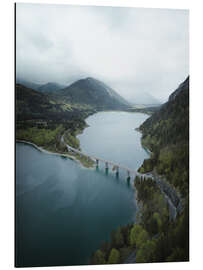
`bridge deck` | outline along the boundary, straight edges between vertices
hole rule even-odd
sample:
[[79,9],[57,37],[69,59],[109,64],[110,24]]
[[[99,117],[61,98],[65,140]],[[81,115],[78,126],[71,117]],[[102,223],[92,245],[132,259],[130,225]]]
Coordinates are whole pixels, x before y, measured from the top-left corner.
[[66,144],[67,149],[77,153],[81,155],[86,156],[88,158],[92,159],[96,161],[96,160],[106,163],[108,163],[108,165],[111,165],[116,168],[117,167],[123,170],[127,170],[126,171],[131,173],[134,174],[139,175],[139,173],[135,170],[129,168],[121,165],[119,164],[114,163],[114,162],[103,159],[93,156],[91,156],[74,148]]

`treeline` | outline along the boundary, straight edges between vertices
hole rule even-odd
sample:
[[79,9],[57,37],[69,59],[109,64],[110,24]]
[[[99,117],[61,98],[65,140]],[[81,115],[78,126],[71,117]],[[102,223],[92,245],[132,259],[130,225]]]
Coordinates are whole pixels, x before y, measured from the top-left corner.
[[112,239],[108,242],[103,242],[101,245],[100,249],[97,250],[92,256],[90,262],[90,264],[111,264],[122,263],[126,257],[130,254],[132,250],[130,246],[130,242],[129,235],[131,230],[133,226],[134,225],[130,224],[129,225],[121,227],[114,231],[112,231],[110,239]]
[[[160,175],[163,175],[170,184],[180,191],[182,197],[185,203],[184,209],[181,215],[177,217],[175,222],[170,222],[167,230],[163,231],[157,240],[159,245],[163,247],[158,251],[161,254],[160,261],[189,261],[189,76],[170,97],[168,102],[161,107],[160,111],[156,112],[141,125],[140,129],[143,134],[142,141],[144,146],[148,147],[152,152],[151,158],[144,161],[139,171],[143,173],[145,172],[154,171]],[[137,186],[138,190],[138,194],[143,191]],[[155,253],[158,252],[156,248]]]
[[139,211],[136,224],[130,224],[119,228],[111,233],[111,240],[102,244],[100,248],[92,255],[91,262],[92,264],[137,263],[157,262],[182,261],[187,261],[189,257],[189,249],[188,234],[189,230],[188,217],[188,205],[187,203],[183,213],[174,221],[170,220],[169,215],[168,206],[166,200],[154,181],[151,179],[147,179],[136,177],[135,182],[134,182],[137,192],[137,199],[141,208]]
[[145,253],[147,251],[144,249],[145,245],[137,251],[136,262],[148,262],[181,261],[185,261],[189,260],[189,221],[188,217],[189,213],[188,204],[188,198],[185,198],[186,203],[185,208],[182,214],[177,216],[175,221],[169,218],[169,213],[167,201],[165,200],[163,195],[160,191],[155,181],[149,178],[147,179],[136,177],[135,182],[135,187],[137,191],[138,197],[137,195],[138,202],[142,202],[143,205],[141,210],[140,225],[147,231],[151,238],[153,242],[151,250],[151,256],[149,259]]

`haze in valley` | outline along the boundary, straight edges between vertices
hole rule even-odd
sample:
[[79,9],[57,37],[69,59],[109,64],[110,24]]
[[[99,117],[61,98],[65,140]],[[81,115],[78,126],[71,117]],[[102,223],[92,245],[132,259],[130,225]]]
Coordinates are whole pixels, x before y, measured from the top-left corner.
[[81,78],[92,77],[104,82],[128,100],[134,103],[143,103],[151,97],[154,102],[165,102],[168,97],[189,74],[188,21],[189,14],[188,10],[153,9],[133,8],[105,7],[32,4],[26,4],[16,3],[16,66],[17,78],[22,78],[32,82],[41,84],[52,82],[67,85]]

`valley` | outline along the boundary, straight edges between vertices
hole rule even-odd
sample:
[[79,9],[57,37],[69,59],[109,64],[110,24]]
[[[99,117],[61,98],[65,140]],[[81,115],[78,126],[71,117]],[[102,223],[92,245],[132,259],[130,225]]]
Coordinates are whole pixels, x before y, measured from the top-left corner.
[[[170,96],[165,104],[158,106],[134,106],[118,95],[114,90],[102,83],[92,78],[88,78],[77,81],[68,87],[54,91],[52,89],[48,90],[44,87],[37,90],[30,89],[20,84],[16,84],[16,139],[33,143],[53,153],[58,153],[65,157],[76,159],[85,167],[92,167],[95,162],[67,149],[66,144],[74,148],[85,152],[89,155],[95,154],[119,162],[134,167],[135,161],[141,158],[142,162],[136,165],[137,170],[143,176],[136,176],[131,183],[136,191],[136,201],[139,209],[136,213],[136,223],[131,221],[128,225],[116,228],[112,233],[110,239],[102,244],[100,248],[93,252],[89,262],[94,264],[117,263],[151,262],[188,260],[188,183],[189,179],[188,162],[188,136],[189,81],[188,77]],[[134,121],[138,115],[148,115],[142,123],[134,127],[132,141],[127,149],[126,144],[121,148],[122,136],[130,140],[130,134],[124,135],[125,125],[125,119],[122,123],[122,127],[119,126],[119,121],[125,114],[129,114],[128,121]],[[135,131],[139,136],[137,142],[141,139],[143,147],[149,150],[150,158],[144,155],[138,156],[138,152],[133,148],[135,137]],[[108,117],[113,120],[106,131],[108,119],[103,128],[103,114],[107,113]],[[94,119],[96,117],[98,123],[95,130],[91,128],[92,124],[86,119]],[[108,134],[108,139],[105,144],[98,147],[97,139],[102,142]],[[170,214],[169,201],[175,208],[175,214]],[[116,142],[118,131],[121,138]],[[119,118],[115,118],[114,113],[118,113]],[[110,137],[108,130],[113,130]],[[135,159],[133,157],[135,152],[137,152]],[[91,136],[91,143],[88,141]],[[100,132],[102,137],[99,139]]]
[[[64,133],[66,142],[71,146],[79,150],[80,144],[76,137],[78,133],[82,132],[87,125],[85,119],[89,116],[99,111],[118,110],[127,110],[131,105],[121,97],[112,89],[99,81],[92,78],[88,78],[79,81],[61,90],[58,88],[59,84],[46,84],[42,86],[34,85],[34,88],[39,90],[34,90],[18,83],[16,86],[16,137],[17,139],[31,142],[47,150],[58,153],[67,154],[67,149],[64,144],[61,143],[61,137]],[[77,155],[69,153],[81,161],[83,165],[88,166],[91,164]],[[33,84],[25,81],[27,86],[32,86]],[[46,91],[42,91],[42,89],[47,89]]]

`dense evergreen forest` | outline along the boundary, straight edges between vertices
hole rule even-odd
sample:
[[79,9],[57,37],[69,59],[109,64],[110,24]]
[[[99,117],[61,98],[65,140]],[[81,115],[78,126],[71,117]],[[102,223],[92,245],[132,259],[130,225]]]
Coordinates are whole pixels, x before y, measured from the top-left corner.
[[189,76],[169,98],[168,102],[161,106],[159,110],[154,112],[152,116],[145,121],[140,127],[142,134],[142,140],[143,146],[147,147],[152,153],[150,159],[145,160],[139,170],[142,174],[151,172],[162,177],[181,194],[183,205],[182,210],[178,212],[175,220],[170,217],[167,201],[153,178],[136,177],[134,183],[137,193],[137,198],[139,209],[137,217],[136,224],[130,224],[126,226],[120,227],[112,233],[110,242],[102,243],[100,248],[92,255],[91,264],[120,263],[133,263],[156,262],[189,261]]
[[143,166],[140,171],[145,172],[155,169],[158,174],[166,176],[167,180],[179,190],[183,196],[187,196],[189,185],[189,76],[170,97],[168,102],[161,107],[160,111],[156,112],[139,127],[143,134],[142,141],[143,145],[150,149],[153,153],[151,159],[144,162]]

